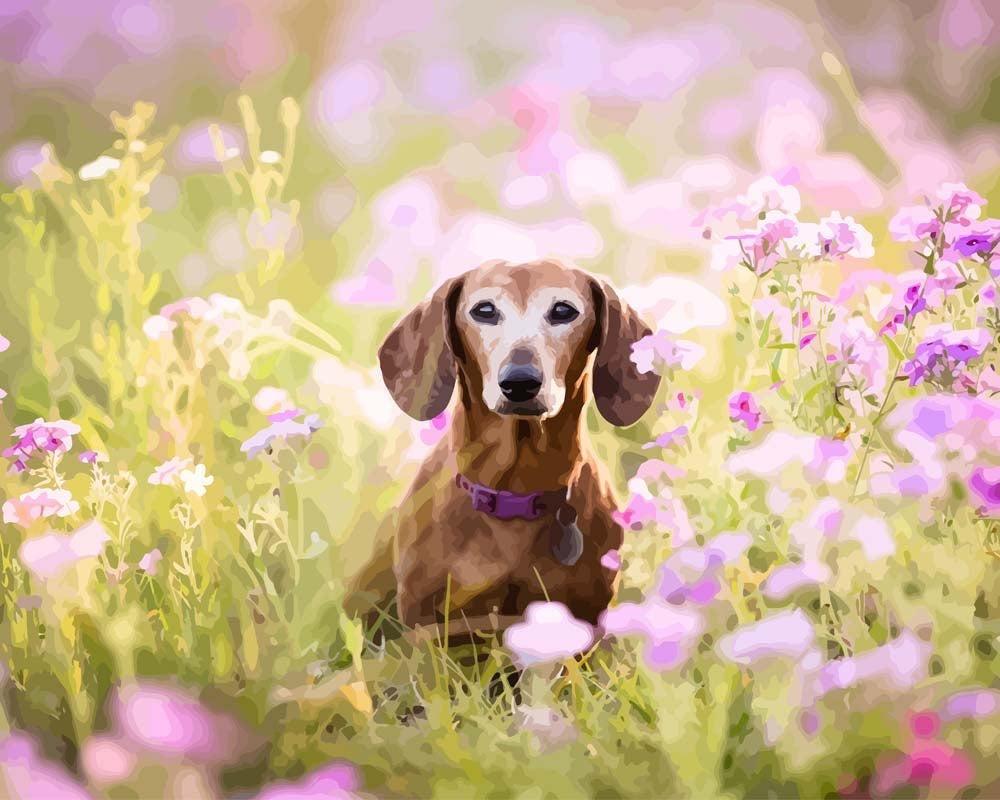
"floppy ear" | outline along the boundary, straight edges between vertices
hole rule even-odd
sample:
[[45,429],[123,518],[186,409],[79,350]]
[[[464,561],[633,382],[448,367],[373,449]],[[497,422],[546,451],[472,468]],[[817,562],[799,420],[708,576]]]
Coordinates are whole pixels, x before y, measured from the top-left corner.
[[631,359],[632,345],[652,332],[635,311],[622,300],[615,289],[603,280],[592,278],[591,284],[597,316],[593,344],[596,349],[593,377],[593,393],[598,410],[607,421],[616,426],[628,426],[634,424],[650,408],[660,382],[660,375],[655,372],[640,373]]
[[423,421],[433,418],[446,409],[452,396],[456,380],[455,358],[462,355],[454,351],[459,345],[454,328],[454,313],[462,283],[462,278],[453,278],[443,284],[428,298],[403,317],[389,333],[379,349],[378,358],[383,379],[388,390],[399,407],[411,417]]

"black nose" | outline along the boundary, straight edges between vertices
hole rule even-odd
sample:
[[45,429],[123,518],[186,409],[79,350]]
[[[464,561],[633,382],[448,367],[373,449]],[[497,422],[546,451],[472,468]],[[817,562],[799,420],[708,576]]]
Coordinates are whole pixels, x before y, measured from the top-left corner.
[[516,366],[512,365],[505,368],[501,373],[499,384],[503,395],[512,402],[523,402],[533,399],[538,393],[541,387],[541,376],[537,370],[530,366]]

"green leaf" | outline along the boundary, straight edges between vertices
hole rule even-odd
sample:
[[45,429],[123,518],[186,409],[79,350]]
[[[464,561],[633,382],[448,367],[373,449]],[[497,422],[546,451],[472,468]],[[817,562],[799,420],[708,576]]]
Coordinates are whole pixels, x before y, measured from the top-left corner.
[[796,344],[791,342],[787,343],[780,343],[769,345],[767,349],[778,350],[787,350],[796,348]]
[[892,355],[899,361],[904,361],[905,357],[902,351],[893,339],[887,335],[883,335],[882,337]]
[[773,311],[767,318],[762,329],[758,344],[762,348],[767,341],[769,336],[771,322],[774,316]]
[[828,387],[828,382],[824,379],[818,381],[806,391],[803,397],[803,402],[808,403],[818,395],[824,388]]

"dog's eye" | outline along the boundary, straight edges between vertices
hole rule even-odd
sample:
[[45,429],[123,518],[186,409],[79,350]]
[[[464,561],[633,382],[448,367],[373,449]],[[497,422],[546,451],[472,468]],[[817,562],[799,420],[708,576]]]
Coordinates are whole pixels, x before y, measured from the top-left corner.
[[478,322],[494,325],[498,323],[500,315],[494,304],[488,301],[477,303],[470,311],[470,316]]
[[567,323],[575,319],[580,314],[573,306],[565,302],[560,301],[554,304],[546,317],[551,324],[562,324]]

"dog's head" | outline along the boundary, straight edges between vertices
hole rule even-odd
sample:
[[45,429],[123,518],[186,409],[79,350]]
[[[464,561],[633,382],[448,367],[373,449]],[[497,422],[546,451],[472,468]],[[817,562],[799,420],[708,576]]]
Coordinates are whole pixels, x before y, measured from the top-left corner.
[[582,381],[594,352],[592,388],[599,412],[612,424],[626,426],[636,422],[651,404],[660,380],[656,373],[639,373],[630,358],[632,345],[651,331],[609,284],[582,271],[547,261],[515,266],[492,262],[443,283],[432,296],[407,314],[389,334],[378,352],[383,379],[398,405],[412,417],[426,421],[446,409],[460,370],[472,397],[496,414],[545,419],[559,414],[569,391]]

